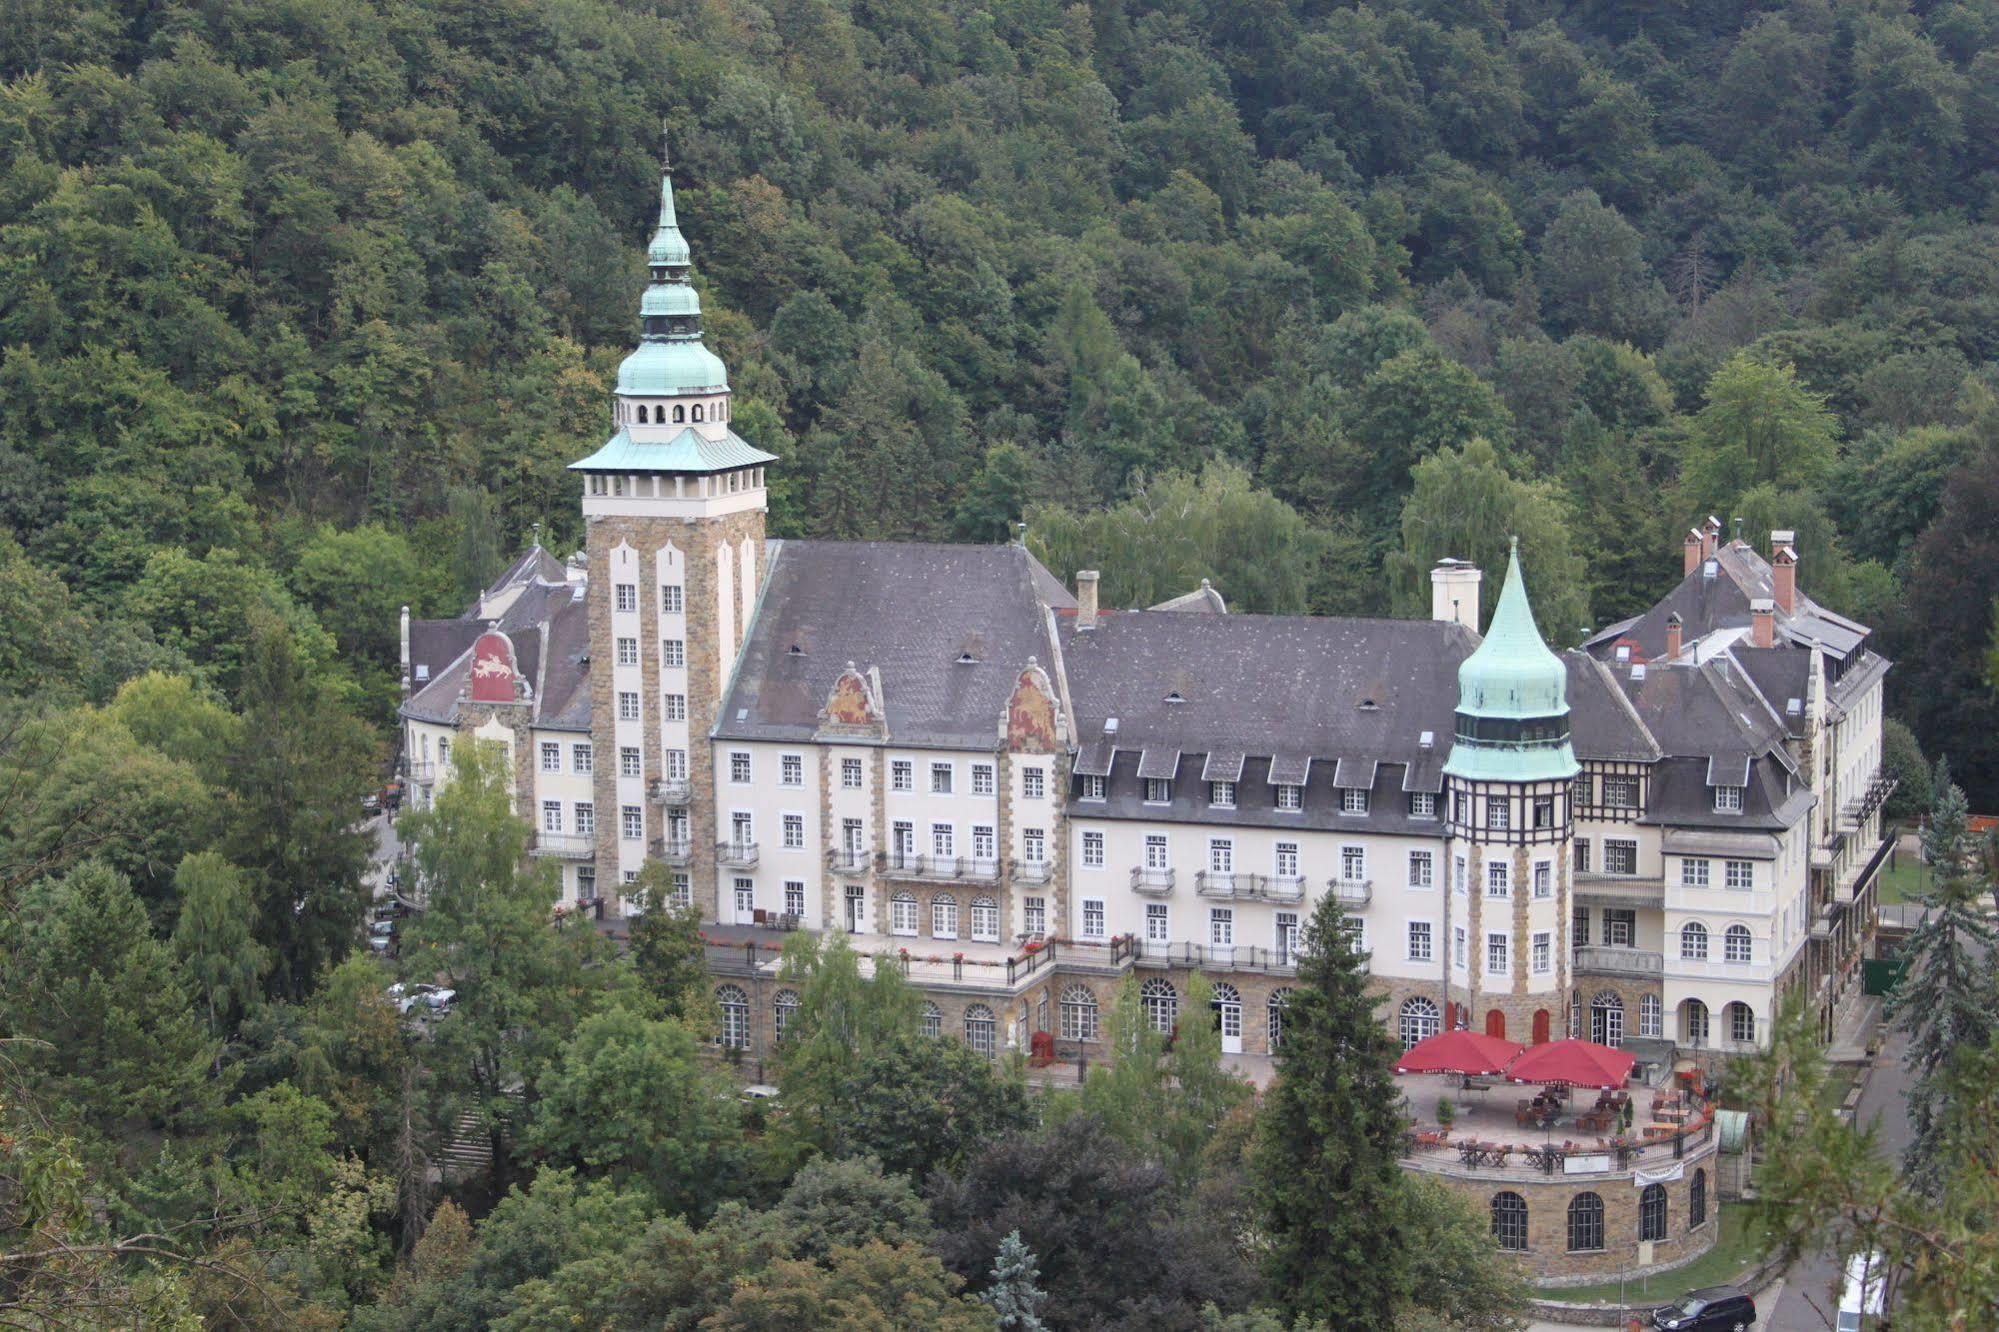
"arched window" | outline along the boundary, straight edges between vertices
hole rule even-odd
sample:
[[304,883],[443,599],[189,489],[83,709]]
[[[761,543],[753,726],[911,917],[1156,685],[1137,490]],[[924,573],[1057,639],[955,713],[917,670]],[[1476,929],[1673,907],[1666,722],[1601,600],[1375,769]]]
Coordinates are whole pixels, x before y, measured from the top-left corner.
[[1525,1251],[1528,1247],[1528,1208],[1523,1196],[1511,1191],[1503,1191],[1494,1195],[1490,1205],[1492,1234],[1500,1249],[1510,1251]]
[[1734,924],[1727,927],[1724,937],[1724,960],[1728,963],[1748,964],[1752,961],[1753,945],[1751,933],[1745,925]]
[[1689,1187],[1689,1229],[1698,1228],[1706,1221],[1707,1183],[1704,1169],[1697,1168],[1694,1172]]
[[956,939],[958,931],[958,905],[954,896],[948,893],[938,893],[932,900],[932,936],[941,939]]
[[692,408],[692,418],[693,422],[699,423],[704,420],[704,408],[702,404],[697,403]]
[[682,423],[685,419],[685,408],[681,405],[675,405],[673,408],[673,416],[672,418],[675,423]]
[[892,935],[917,935],[917,902],[915,896],[906,889],[892,894],[890,928]]
[[1504,1012],[1498,1009],[1490,1009],[1485,1020],[1485,1031],[1488,1036],[1504,1039],[1506,1035],[1506,1020]]
[[1140,992],[1141,1003],[1150,1024],[1158,1032],[1171,1034],[1177,1023],[1178,995],[1171,983],[1163,979],[1154,978],[1143,982]]
[[787,1030],[799,1007],[799,996],[794,990],[782,989],[775,994],[773,1002],[773,1031],[775,1040],[780,1043],[785,1039]]
[[1741,1045],[1753,1045],[1756,1039],[1756,1019],[1753,1011],[1746,1003],[1735,1001],[1727,1005],[1726,1014],[1730,1040]]
[[1439,1011],[1436,1005],[1426,998],[1413,997],[1406,1000],[1401,1007],[1399,1019],[1399,1035],[1405,1050],[1425,1039],[1438,1034],[1441,1025]]
[[746,994],[741,988],[732,984],[724,984],[715,989],[714,996],[720,1012],[721,1025],[718,1043],[728,1049],[749,1049],[749,1006]]
[[1599,1044],[1613,1046],[1620,1044],[1624,1037],[1624,1009],[1622,997],[1615,991],[1606,990],[1598,993],[1592,1000],[1590,1007],[1591,1040]]
[[1680,931],[1681,957],[1686,960],[1706,960],[1708,956],[1708,931],[1701,922],[1687,922]]
[[1062,992],[1059,1002],[1060,1035],[1067,1041],[1095,1041],[1098,1035],[1099,1013],[1097,1002],[1091,991],[1084,985],[1072,984]]
[[1273,991],[1267,999],[1266,1008],[1266,1030],[1268,1050],[1274,1055],[1282,1043],[1285,1011],[1292,995],[1289,987]]
[[972,1050],[989,1058],[996,1057],[996,1023],[992,1009],[982,1004],[972,1004],[966,1009],[964,1021],[965,1041]]
[[921,1010],[921,1033],[927,1037],[940,1037],[942,1033],[942,1011],[935,1003],[925,1000]]
[[640,405],[637,409],[637,422],[643,424],[648,422],[648,410],[645,405]]
[[1709,1012],[1705,1004],[1697,999],[1687,999],[1681,1005],[1681,1042],[1688,1044],[1697,1044],[1707,1042],[1710,1036]]
[[1662,1036],[1663,1008],[1661,999],[1657,995],[1647,994],[1640,998],[1640,1037],[1655,1038]]
[[1645,1186],[1640,1197],[1640,1232],[1639,1237],[1641,1241],[1664,1241],[1667,1237],[1667,1195],[1663,1184],[1655,1184]]
[[970,904],[970,930],[973,941],[997,942],[999,930],[999,915],[994,899],[981,895],[973,898]]
[[1551,1016],[1547,1009],[1537,1009],[1533,1016],[1532,1025],[1532,1043],[1536,1045],[1548,1042],[1550,1038]]
[[1569,1204],[1567,1216],[1567,1247],[1570,1252],[1598,1251],[1604,1248],[1604,1205],[1600,1196],[1592,1191],[1576,1194]]

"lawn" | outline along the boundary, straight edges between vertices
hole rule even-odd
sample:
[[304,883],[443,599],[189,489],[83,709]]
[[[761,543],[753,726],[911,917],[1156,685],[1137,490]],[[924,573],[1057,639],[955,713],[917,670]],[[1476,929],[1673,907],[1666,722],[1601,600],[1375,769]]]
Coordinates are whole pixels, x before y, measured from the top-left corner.
[[1736,1203],[1723,1206],[1720,1218],[1721,1233],[1713,1249],[1690,1264],[1670,1272],[1630,1281],[1536,1291],[1539,1298],[1578,1303],[1665,1303],[1692,1289],[1731,1282],[1752,1264],[1754,1253],[1751,1226],[1755,1209],[1751,1204]]
[[1929,885],[1928,868],[1918,862],[1914,856],[1898,853],[1891,857],[1891,862],[1883,867],[1879,875],[1879,901],[1884,904],[1913,901],[1919,891],[1927,889]]

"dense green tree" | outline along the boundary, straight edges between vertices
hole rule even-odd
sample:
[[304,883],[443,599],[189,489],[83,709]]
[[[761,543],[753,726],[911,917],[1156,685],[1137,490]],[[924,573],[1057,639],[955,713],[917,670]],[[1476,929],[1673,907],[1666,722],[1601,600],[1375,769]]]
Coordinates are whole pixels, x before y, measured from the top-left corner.
[[649,859],[640,872],[633,897],[638,900],[639,912],[629,919],[628,952],[637,979],[658,1003],[665,1016],[705,1023],[708,1015],[706,946],[701,936],[699,913],[674,904],[668,895],[670,871],[663,862]]
[[824,938],[802,932],[787,940],[780,964],[780,979],[797,990],[799,1003],[788,1024],[778,1062],[778,1080],[787,1108],[787,1127],[804,1142],[822,1151],[836,1148],[838,1122],[856,1111],[855,1099],[866,1090],[848,1076],[856,1064],[870,1061],[918,1031],[920,998],[898,969],[882,960],[864,970],[863,960],[837,931]]
[[1592,192],[1582,191],[1565,198],[1542,238],[1537,273],[1546,320],[1555,334],[1586,333],[1639,345],[1654,345],[1664,330],[1668,301],[1665,291],[1644,261],[1641,235],[1614,207],[1601,202]]
[[1882,723],[1882,773],[1896,782],[1896,788],[1883,805],[1883,817],[1892,820],[1912,819],[1928,812],[1934,801],[1931,767],[1925,758],[1912,730],[1900,718],[1888,717]]
[[271,960],[268,951],[254,939],[253,929],[257,916],[250,877],[212,851],[186,855],[175,872],[174,887],[179,911],[172,940],[192,992],[204,1008],[211,1036],[222,1037],[243,1008],[261,995],[261,982]]
[[853,1061],[833,1127],[833,1139],[841,1152],[877,1158],[886,1169],[921,1180],[937,1169],[956,1169],[988,1138],[1030,1126],[1033,1112],[1023,1083],[961,1042],[901,1034],[873,1054]]
[[1840,426],[1822,398],[1803,387],[1791,367],[1756,361],[1744,353],[1717,370],[1706,387],[1706,402],[1691,424],[1687,478],[1697,507],[1726,507],[1735,497],[1759,484],[1810,487],[1822,480],[1834,461]]
[[1034,1254],[1027,1248],[1017,1230],[1009,1233],[1001,1242],[991,1274],[991,1284],[982,1296],[993,1309],[1000,1332],[1045,1332],[1045,1326],[1037,1312],[1047,1296],[1035,1285],[1039,1275]]

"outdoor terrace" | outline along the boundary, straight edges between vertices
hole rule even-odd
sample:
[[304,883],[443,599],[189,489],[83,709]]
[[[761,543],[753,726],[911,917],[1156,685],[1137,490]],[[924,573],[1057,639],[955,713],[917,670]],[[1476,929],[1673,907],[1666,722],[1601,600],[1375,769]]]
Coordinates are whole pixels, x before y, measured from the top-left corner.
[[[1495,1078],[1460,1079],[1457,1075],[1413,1074],[1400,1077],[1405,1094],[1405,1116],[1412,1122],[1406,1165],[1416,1170],[1460,1176],[1531,1177],[1623,1174],[1667,1168],[1675,1161],[1709,1152],[1716,1136],[1713,1115],[1706,1103],[1685,1089],[1632,1087],[1625,1092],[1634,1108],[1631,1128],[1620,1135],[1614,1106],[1598,1109],[1601,1092],[1576,1087],[1547,1113],[1530,1109],[1535,1095],[1551,1089],[1514,1084]],[[1448,1098],[1457,1112],[1446,1135],[1437,1113],[1439,1101]]]
[[[881,964],[895,967],[917,985],[1007,994],[1019,994],[1041,980],[1058,964],[1065,970],[1118,974],[1132,965],[1133,943],[1121,937],[1099,944],[1056,939],[1013,945],[866,933],[844,934],[847,944],[861,956],[861,971],[868,976]],[[711,967],[722,973],[776,975],[784,942],[794,932],[780,927],[709,925],[701,933]]]

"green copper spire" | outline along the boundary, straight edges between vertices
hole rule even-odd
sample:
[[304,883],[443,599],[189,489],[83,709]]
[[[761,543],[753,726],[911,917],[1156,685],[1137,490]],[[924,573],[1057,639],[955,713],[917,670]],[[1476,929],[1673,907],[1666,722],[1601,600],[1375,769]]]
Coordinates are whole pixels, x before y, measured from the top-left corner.
[[641,300],[642,339],[640,345],[619,367],[618,393],[645,396],[727,392],[727,368],[701,341],[699,298],[690,281],[691,251],[677,224],[669,151],[663,139],[661,199],[658,225],[646,256],[652,279]]
[[1579,770],[1570,746],[1565,665],[1546,645],[1537,628],[1520,569],[1516,538],[1512,543],[1503,588],[1483,642],[1460,666],[1456,740],[1445,771],[1469,779],[1527,781],[1567,778]]

